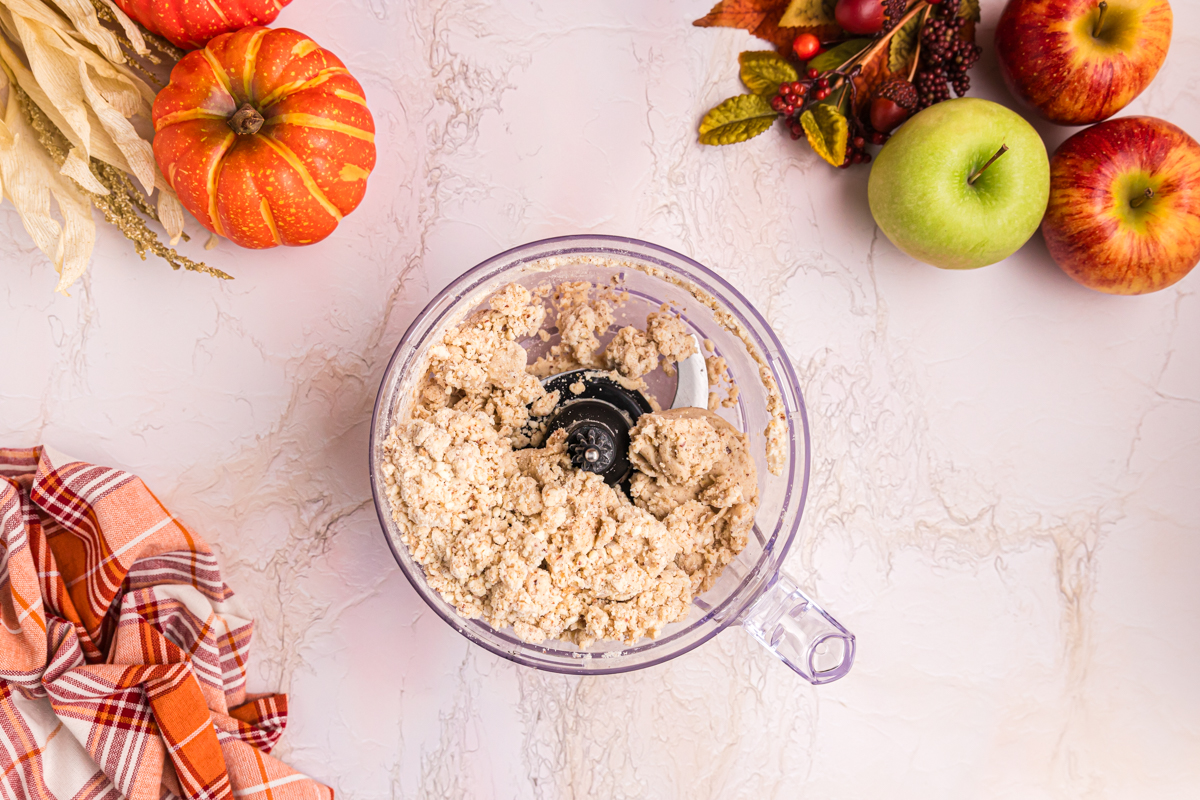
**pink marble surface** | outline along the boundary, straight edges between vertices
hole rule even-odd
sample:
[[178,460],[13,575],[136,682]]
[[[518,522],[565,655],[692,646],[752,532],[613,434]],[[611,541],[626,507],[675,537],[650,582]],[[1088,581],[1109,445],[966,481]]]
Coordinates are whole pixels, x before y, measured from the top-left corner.
[[[339,54],[364,85],[379,129],[380,160],[363,205],[330,239],[312,248],[249,253],[224,242],[207,254],[196,223],[191,251],[237,276],[227,284],[137,259],[115,231],[102,230],[91,272],[68,298],[53,295],[54,271],[26,237],[10,205],[0,206],[0,330],[7,362],[0,372],[0,443],[47,443],[79,457],[132,470],[219,549],[228,579],[259,619],[251,686],[291,692],[292,719],[279,753],[347,798],[819,797],[1190,798],[1200,785],[1200,580],[1200,276],[1152,296],[1116,299],[1080,288],[1054,267],[1039,237],[1003,264],[956,274],[913,263],[876,231],[866,205],[866,169],[838,173],[777,131],[735,148],[704,148],[694,141],[698,115],[737,90],[736,53],[760,47],[744,32],[693,29],[709,0],[600,3],[296,0],[279,17]],[[528,671],[474,648],[429,613],[394,566],[371,507],[365,456],[371,404],[389,354],[408,323],[438,289],[481,259],[523,241],[574,232],[626,233],[693,255],[736,283],[775,325],[802,379],[814,432],[814,479],[800,539],[788,565],[859,636],[859,662],[845,681],[812,689],[736,629],[673,663],[617,678],[577,679]],[[1200,136],[1200,3],[1175,0],[1176,36],[1160,77],[1127,111],[1164,117]],[[973,75],[977,95],[1009,103],[989,44],[1001,4],[984,0],[983,58]],[[1052,149],[1069,131],[1039,126]]]

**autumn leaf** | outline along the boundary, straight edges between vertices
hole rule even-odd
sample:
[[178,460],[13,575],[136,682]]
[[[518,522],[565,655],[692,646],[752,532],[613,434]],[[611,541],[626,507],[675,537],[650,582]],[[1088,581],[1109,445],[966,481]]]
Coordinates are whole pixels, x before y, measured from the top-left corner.
[[837,0],[790,0],[785,11],[780,20],[779,24],[783,27],[810,27],[837,24],[834,12]]
[[849,127],[847,119],[834,105],[827,103],[819,103],[802,113],[800,123],[811,146],[823,159],[835,166],[840,166],[845,160],[849,135]]
[[892,73],[906,73],[912,59],[916,54],[924,19],[928,11],[923,11],[912,18],[893,33],[889,46],[888,66]]
[[962,0],[959,8],[958,15],[965,18],[971,22],[979,23],[981,19],[981,13],[980,0]]
[[713,145],[724,145],[744,141],[759,135],[767,130],[778,116],[765,98],[757,94],[747,94],[730,98],[708,112],[700,123],[699,130],[699,141],[704,144]]
[[781,83],[796,81],[799,76],[795,68],[789,62],[774,51],[749,51],[739,54],[740,76],[743,83],[753,93],[767,97],[775,95]]
[[835,23],[811,27],[781,27],[779,23],[789,4],[789,0],[720,0],[707,15],[692,24],[698,27],[725,27],[740,28],[748,31],[755,36],[771,43],[785,56],[791,56],[791,48],[796,36],[803,32],[811,33],[822,41],[839,38],[844,35]]
[[770,17],[775,16],[774,22],[777,24],[788,4],[789,0],[720,0],[707,15],[692,24],[698,27],[725,27],[742,28],[752,33]]
[[874,40],[859,38],[844,42],[816,56],[807,63],[807,67],[823,72],[841,67],[860,52]]

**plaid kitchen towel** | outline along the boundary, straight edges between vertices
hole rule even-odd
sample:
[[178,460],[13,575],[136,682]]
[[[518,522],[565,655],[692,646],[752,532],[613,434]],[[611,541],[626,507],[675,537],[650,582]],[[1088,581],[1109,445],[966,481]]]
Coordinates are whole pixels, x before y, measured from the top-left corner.
[[137,477],[125,472],[69,459],[47,448],[0,449],[0,778],[0,797],[21,800],[147,800],[243,798],[247,800],[332,800],[333,792],[267,755],[285,728],[286,696],[247,696],[244,685],[252,622],[239,611],[206,542],[170,514]]

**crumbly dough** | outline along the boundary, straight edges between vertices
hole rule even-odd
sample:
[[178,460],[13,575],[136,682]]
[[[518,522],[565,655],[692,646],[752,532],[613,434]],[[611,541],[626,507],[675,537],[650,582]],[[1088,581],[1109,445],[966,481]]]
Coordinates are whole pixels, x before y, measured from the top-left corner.
[[614,369],[622,375],[631,378],[638,378],[652,371],[658,366],[660,355],[657,345],[642,331],[632,326],[627,326],[620,329],[610,342],[604,353],[605,362],[610,369]]
[[[740,390],[730,377],[725,357],[710,354],[705,360],[708,383],[711,390],[708,399],[708,409],[715,412],[719,407],[731,408],[736,406]],[[716,389],[723,386],[725,391],[725,398],[721,399],[720,394]]]
[[527,643],[560,638],[584,647],[601,638],[632,643],[686,617],[694,594],[710,588],[724,566],[745,547],[758,501],[757,476],[747,437],[708,410],[690,408],[643,414],[631,434],[631,497],[596,475],[573,468],[566,450],[566,431],[556,431],[539,447],[531,447],[527,423],[553,409],[559,398],[543,389],[537,376],[579,367],[608,367],[623,382],[636,381],[659,365],[660,356],[678,360],[696,351],[684,323],[665,309],[648,316],[646,332],[625,326],[602,351],[599,340],[613,327],[613,308],[603,296],[593,298],[591,284],[579,282],[557,285],[549,299],[561,341],[530,366],[521,341],[541,336],[548,312],[540,297],[514,283],[501,290],[486,308],[449,330],[429,352],[429,371],[407,419],[394,424],[385,443],[382,470],[393,515],[403,541],[433,587],[465,617],[480,617],[496,629],[510,626]]
[[647,315],[647,333],[663,356],[670,362],[680,361],[697,352],[695,342],[680,319],[667,311],[666,306],[658,312]]
[[759,500],[756,470],[747,438],[725,420],[702,408],[682,408],[642,416],[635,427],[629,455],[635,470],[630,492],[636,504],[664,522],[669,530],[688,529],[691,534],[691,549],[677,558],[677,563],[692,579],[695,594],[709,589],[727,563],[746,546]]

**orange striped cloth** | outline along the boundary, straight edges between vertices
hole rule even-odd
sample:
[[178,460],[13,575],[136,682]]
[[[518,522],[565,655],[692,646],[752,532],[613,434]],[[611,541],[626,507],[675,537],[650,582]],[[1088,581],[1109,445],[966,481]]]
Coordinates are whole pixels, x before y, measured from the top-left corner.
[[245,800],[332,800],[332,791],[267,755],[284,730],[287,712],[285,695],[247,696],[244,682],[252,622],[238,610],[207,543],[169,513],[139,479],[123,471],[72,460],[46,448],[0,449],[0,770],[0,796],[41,800],[216,800],[235,797]]

